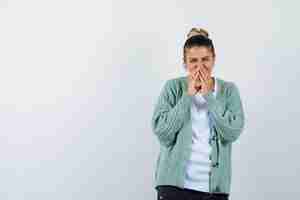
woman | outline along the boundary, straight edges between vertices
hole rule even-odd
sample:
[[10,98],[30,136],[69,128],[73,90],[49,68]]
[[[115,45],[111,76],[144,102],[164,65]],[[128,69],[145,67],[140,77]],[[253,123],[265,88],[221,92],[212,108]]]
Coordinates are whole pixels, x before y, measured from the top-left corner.
[[157,160],[155,172],[155,186],[158,200],[176,200],[209,199],[224,200],[229,199],[231,180],[231,155],[232,143],[238,139],[244,127],[244,112],[238,88],[234,82],[211,76],[215,61],[216,56],[213,43],[205,29],[192,28],[188,34],[183,49],[183,60],[187,76],[183,76],[170,79],[166,81],[155,105],[151,123],[153,132],[157,137],[160,144],[160,152]]

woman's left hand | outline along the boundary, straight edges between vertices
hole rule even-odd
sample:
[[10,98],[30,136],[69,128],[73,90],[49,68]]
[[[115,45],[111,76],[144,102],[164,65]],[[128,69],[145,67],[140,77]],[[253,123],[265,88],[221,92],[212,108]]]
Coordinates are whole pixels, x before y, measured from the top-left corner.
[[203,67],[204,68],[200,68],[200,70],[198,72],[198,76],[201,82],[201,89],[197,92],[200,92],[202,94],[207,94],[211,89],[211,88],[209,84],[211,82],[209,82],[211,78],[209,75],[207,70]]

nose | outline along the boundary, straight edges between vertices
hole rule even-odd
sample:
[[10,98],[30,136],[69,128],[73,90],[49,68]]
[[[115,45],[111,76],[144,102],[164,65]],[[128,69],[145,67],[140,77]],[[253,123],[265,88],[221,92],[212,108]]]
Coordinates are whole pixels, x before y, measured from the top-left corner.
[[205,67],[200,65],[195,65],[194,68],[195,71],[199,71],[201,67]]

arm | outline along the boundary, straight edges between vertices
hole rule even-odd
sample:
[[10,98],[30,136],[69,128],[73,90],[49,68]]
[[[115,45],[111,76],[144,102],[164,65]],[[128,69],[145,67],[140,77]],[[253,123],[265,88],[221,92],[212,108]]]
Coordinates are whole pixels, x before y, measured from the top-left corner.
[[236,85],[232,81],[228,98],[227,103],[224,107],[224,104],[220,102],[213,96],[212,91],[209,92],[202,96],[206,99],[208,104],[208,108],[212,115],[216,128],[220,130],[221,139],[228,142],[233,142],[237,140],[243,130],[244,126],[244,114],[243,107],[240,96],[239,91]]
[[172,145],[176,137],[176,134],[183,125],[184,120],[189,112],[191,100],[191,96],[188,95],[186,91],[184,91],[182,96],[174,106],[173,104],[174,100],[174,96],[172,94],[172,80],[168,80],[163,87],[162,91],[161,91],[156,104],[154,110],[151,122],[152,130],[159,140],[160,144],[161,144],[167,147]]

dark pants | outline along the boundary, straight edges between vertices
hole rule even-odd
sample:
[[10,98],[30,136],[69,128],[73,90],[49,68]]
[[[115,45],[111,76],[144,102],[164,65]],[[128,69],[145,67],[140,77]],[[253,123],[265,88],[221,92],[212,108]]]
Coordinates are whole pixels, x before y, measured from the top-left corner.
[[156,187],[157,191],[157,200],[229,200],[229,194],[223,193],[215,193],[211,194],[207,192],[198,191],[185,188],[183,189],[175,186],[163,185],[162,186],[158,186]]

